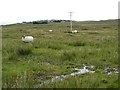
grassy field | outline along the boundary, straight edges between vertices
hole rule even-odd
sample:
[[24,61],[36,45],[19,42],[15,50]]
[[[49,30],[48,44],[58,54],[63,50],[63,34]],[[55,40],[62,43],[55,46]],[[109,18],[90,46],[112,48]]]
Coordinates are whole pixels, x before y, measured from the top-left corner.
[[[110,20],[106,21],[102,21],[84,22],[74,22],[73,25],[73,29],[79,30],[77,31],[79,32],[75,34],[69,33],[70,27],[69,23],[64,23],[66,22],[60,23],[38,24],[25,24],[7,25],[2,27],[2,50],[3,48],[2,55],[2,87],[5,88],[36,88],[35,86],[37,85],[37,88],[91,88],[118,88],[118,74],[112,73],[114,74],[108,75],[105,72],[105,68],[109,67],[112,68],[118,68],[118,35],[117,20]],[[46,85],[40,86],[39,85],[41,82],[49,79],[53,77],[51,76],[56,76],[69,74],[73,72],[73,68],[79,68],[83,67],[83,64],[91,65],[95,66],[94,71],[95,69],[95,73],[88,73],[69,77],[62,81],[54,82]],[[25,43],[21,41],[22,34],[23,35],[31,35],[35,38],[33,43]],[[51,28],[54,32],[48,32]]]

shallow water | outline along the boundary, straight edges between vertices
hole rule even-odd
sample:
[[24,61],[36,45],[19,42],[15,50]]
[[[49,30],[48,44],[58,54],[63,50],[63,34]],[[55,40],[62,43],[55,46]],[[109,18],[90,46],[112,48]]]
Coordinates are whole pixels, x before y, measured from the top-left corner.
[[107,75],[118,74],[119,74],[119,73],[117,68],[113,68],[107,67],[106,69],[105,67],[105,72]]
[[40,87],[40,86],[48,84],[53,82],[62,81],[66,78],[68,78],[68,77],[77,75],[81,74],[90,73],[94,73],[96,71],[92,71],[86,68],[91,66],[87,66],[83,65],[85,66],[81,69],[75,68],[73,69],[77,71],[67,75],[53,76],[51,79],[43,81],[42,83],[35,86],[36,87]]
[[[62,81],[67,78],[71,76],[73,76],[87,73],[95,73],[95,71],[92,71],[86,68],[91,68],[91,69],[95,67],[91,65],[92,66],[87,66],[83,64],[84,67],[82,69],[76,68],[72,68],[76,71],[70,74],[57,76],[53,76],[52,78],[44,81],[36,85],[35,84],[35,88],[37,88],[43,85],[45,85],[49,84],[53,82]],[[106,68],[105,68],[104,72],[109,76],[113,74],[118,74],[119,73],[117,68],[112,68],[108,67]]]

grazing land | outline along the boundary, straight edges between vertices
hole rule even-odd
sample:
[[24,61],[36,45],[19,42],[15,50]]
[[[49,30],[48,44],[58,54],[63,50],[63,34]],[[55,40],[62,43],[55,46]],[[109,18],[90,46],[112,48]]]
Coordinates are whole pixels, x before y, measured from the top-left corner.
[[[118,88],[118,75],[117,73],[113,73],[114,69],[118,69],[118,35],[117,20],[107,20],[105,21],[93,21],[77,22],[73,22],[73,29],[78,31],[78,33],[70,33],[70,26],[69,22],[54,23],[42,24],[22,24],[8,25],[2,26],[2,87],[5,88]],[[83,64],[95,66],[91,70],[95,70],[95,73],[88,73],[72,76],[66,78],[62,81],[52,82],[48,84],[45,84],[41,86],[38,84],[40,84],[44,81],[51,79],[54,76],[66,75],[75,72],[74,68],[82,68]],[[31,35],[34,37],[34,41],[30,43],[24,43],[21,39],[23,35]],[[105,70],[106,68],[110,68],[109,69],[107,73]],[[108,72],[109,72],[113,72],[112,73],[108,75]],[[53,30],[50,33],[49,30]]]

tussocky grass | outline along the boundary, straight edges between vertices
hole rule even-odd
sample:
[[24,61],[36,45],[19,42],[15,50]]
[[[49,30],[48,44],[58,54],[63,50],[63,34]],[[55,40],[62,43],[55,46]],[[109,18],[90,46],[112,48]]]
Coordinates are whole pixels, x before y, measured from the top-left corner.
[[[112,75],[110,79],[104,72],[105,67],[113,67],[117,68],[118,66],[118,31],[116,30],[117,26],[117,21],[113,21],[107,20],[109,21],[89,22],[74,22],[73,24],[73,28],[77,30],[78,30],[79,33],[74,34],[70,33],[66,33],[69,32],[69,23],[61,23],[37,24],[19,24],[8,26],[3,26],[3,33],[2,37],[3,41],[2,47],[3,49],[2,53],[3,57],[2,64],[3,79],[2,77],[3,88],[34,88],[35,84],[37,84],[52,77],[53,76],[65,74],[69,74],[74,71],[73,70],[72,68],[79,67],[77,68],[82,67],[83,64],[94,65],[96,73],[92,74],[86,74],[73,77],[71,77],[62,82],[60,82],[53,84],[42,86],[43,88],[46,87],[58,88],[62,87],[69,88],[67,87],[76,88],[80,87],[85,88],[85,87],[92,88],[104,88],[113,87],[117,88],[118,86],[117,75]],[[33,43],[23,43],[21,40],[22,35],[31,35],[35,38],[34,39]],[[49,34],[48,30],[52,29],[54,31],[50,33]]]

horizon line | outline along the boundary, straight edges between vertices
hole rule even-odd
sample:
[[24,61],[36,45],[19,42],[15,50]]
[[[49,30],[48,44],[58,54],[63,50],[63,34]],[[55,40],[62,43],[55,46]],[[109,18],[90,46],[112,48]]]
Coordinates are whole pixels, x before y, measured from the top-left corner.
[[[51,20],[47,19],[42,19],[40,20],[36,20],[28,21],[24,21],[14,22],[8,23],[10,22],[0,22],[0,26],[5,25],[18,24],[22,24],[24,22],[31,22],[35,21],[48,20],[48,21],[55,20],[68,20],[66,19],[49,19]],[[74,21],[81,22],[94,21],[101,21],[114,20],[118,20],[119,18],[115,19],[107,19],[95,20],[72,20]]]

